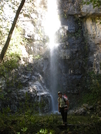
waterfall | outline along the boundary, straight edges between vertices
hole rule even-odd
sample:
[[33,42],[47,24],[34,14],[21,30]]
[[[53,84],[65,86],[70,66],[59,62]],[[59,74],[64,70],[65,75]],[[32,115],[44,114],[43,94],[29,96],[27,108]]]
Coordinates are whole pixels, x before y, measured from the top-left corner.
[[57,4],[58,6],[57,0],[48,0],[47,3],[47,13],[46,20],[44,25],[45,27],[45,31],[49,38],[49,42],[50,56],[50,91],[53,98],[52,101],[53,105],[52,103],[53,111],[52,109],[53,113],[55,110],[56,112],[58,107],[57,102],[57,96],[58,98],[57,91],[57,75],[58,71],[57,66],[58,65],[57,62],[58,58],[57,55],[57,51],[58,45],[55,40],[56,32],[59,30],[60,26],[60,22],[58,13],[58,9]]
[[52,108],[53,106],[53,112],[56,111],[57,111],[57,72],[58,74],[57,69],[57,58],[56,49],[54,49],[50,51],[50,90],[53,97],[53,103]]

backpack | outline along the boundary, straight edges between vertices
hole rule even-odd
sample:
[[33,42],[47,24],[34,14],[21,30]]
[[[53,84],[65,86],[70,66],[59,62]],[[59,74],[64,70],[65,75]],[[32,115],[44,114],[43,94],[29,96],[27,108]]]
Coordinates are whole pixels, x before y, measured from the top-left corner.
[[63,98],[66,104],[66,100],[68,100],[68,98],[66,94],[65,95],[64,93]]
[[[66,105],[66,102],[68,99],[67,95],[63,94],[65,95],[62,95],[62,97]],[[59,100],[60,102],[60,99]]]

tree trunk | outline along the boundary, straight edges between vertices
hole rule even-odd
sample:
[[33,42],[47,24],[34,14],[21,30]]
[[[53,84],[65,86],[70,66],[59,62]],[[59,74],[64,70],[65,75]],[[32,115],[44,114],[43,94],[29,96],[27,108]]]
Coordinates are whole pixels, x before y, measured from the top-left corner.
[[12,35],[13,32],[17,21],[21,10],[25,2],[25,0],[22,0],[19,6],[17,11],[12,25],[10,30],[5,44],[1,52],[0,57],[0,61],[1,63],[7,50],[11,39]]

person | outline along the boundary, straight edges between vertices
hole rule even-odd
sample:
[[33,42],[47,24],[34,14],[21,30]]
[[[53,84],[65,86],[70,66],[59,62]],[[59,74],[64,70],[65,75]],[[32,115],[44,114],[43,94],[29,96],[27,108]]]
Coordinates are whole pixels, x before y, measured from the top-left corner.
[[63,123],[66,127],[67,123],[67,113],[69,106],[69,102],[68,98],[65,97],[61,94],[63,93],[59,91],[58,94],[58,110],[61,114],[63,122]]

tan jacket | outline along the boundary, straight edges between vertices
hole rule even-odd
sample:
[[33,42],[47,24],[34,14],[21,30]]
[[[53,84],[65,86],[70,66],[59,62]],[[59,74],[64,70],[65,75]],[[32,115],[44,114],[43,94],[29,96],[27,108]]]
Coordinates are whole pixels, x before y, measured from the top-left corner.
[[67,107],[68,106],[69,108],[69,103],[67,98],[66,97],[65,99],[63,95],[62,98],[58,97],[58,107],[62,108],[63,107]]

